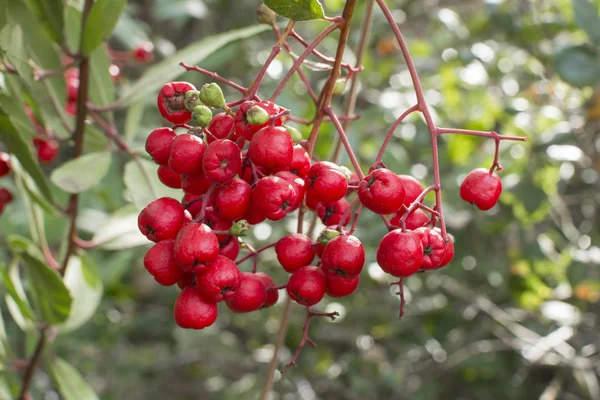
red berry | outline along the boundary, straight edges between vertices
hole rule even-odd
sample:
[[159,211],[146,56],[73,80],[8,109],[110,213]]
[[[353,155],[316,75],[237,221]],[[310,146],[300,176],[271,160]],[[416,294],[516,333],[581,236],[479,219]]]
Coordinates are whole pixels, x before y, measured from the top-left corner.
[[217,318],[218,310],[216,302],[210,302],[201,297],[195,287],[187,287],[180,292],[174,307],[174,319],[178,326],[189,329],[203,329],[213,324]]
[[252,195],[254,205],[259,207],[266,217],[271,220],[276,221],[281,219],[287,215],[296,195],[292,186],[283,179],[273,176],[269,176],[259,180],[254,189]]
[[[264,109],[271,116],[278,114],[281,110],[279,106],[269,101],[264,101],[257,103],[250,101],[246,101],[240,105],[236,113],[235,122],[235,127],[236,135],[244,137],[246,140],[250,140],[255,133],[271,123],[269,121],[260,125],[253,125],[248,122],[246,115],[248,109],[255,105],[258,105]],[[283,121],[279,118],[273,122],[273,126],[281,126]]]
[[310,158],[307,151],[300,145],[295,145],[293,149],[293,155],[291,163],[289,165],[289,170],[303,179],[307,174],[311,165]]
[[204,172],[201,168],[197,173],[182,176],[182,186],[183,190],[186,194],[197,195],[202,195],[206,193],[212,184],[213,182]]
[[405,191],[405,198],[403,204],[408,207],[413,202],[417,199],[417,198],[424,190],[421,184],[418,180],[413,177],[409,175],[398,175],[398,177],[402,183]]
[[160,181],[166,186],[172,188],[177,189],[181,188],[182,181],[181,179],[181,175],[177,173],[167,166],[159,165],[157,173]]
[[[205,214],[205,218],[204,223],[209,226],[212,230],[219,231],[227,231],[232,227],[232,222],[220,218],[219,216],[213,208],[214,207],[207,207]],[[231,236],[227,234],[218,234],[217,237],[218,242],[221,243],[227,240]]]
[[263,280],[255,274],[246,272],[241,272],[241,284],[235,296],[226,301],[228,308],[235,313],[244,313],[254,311],[260,309],[265,304],[267,299],[266,286]]
[[133,50],[133,58],[138,62],[143,63],[147,63],[152,61],[154,56],[153,52],[154,50],[154,45],[150,42],[146,41],[137,45]]
[[306,205],[310,210],[316,211],[320,203],[317,199],[315,194],[313,193],[315,192],[308,192],[308,190],[305,196],[306,204]]
[[[191,202],[188,206],[184,208],[189,212],[191,216],[195,217],[201,210],[202,206],[202,200],[196,200],[196,199],[203,197],[200,195],[195,195],[187,194],[182,198],[182,203],[187,203],[193,200],[197,201]],[[210,203],[210,199],[209,198],[208,203]]]
[[305,183],[303,179],[296,175],[290,172],[285,171],[281,171],[273,175],[282,179],[283,179],[291,185],[294,190],[295,194],[294,200],[292,199],[288,213],[293,211],[299,208],[305,195]]
[[180,278],[177,283],[177,284],[180,289],[184,289],[187,287],[194,286],[196,285],[195,274],[190,272],[183,272]]
[[144,258],[144,265],[145,267],[158,283],[164,286],[170,286],[176,284],[181,279],[183,272],[175,262],[174,253],[174,240],[165,240],[154,245],[146,254]]
[[74,101],[67,101],[65,104],[64,109],[67,114],[71,116],[75,116],[77,112],[77,103]]
[[53,161],[57,157],[58,153],[59,145],[57,141],[53,139],[34,138],[33,143],[37,150],[37,156],[41,163],[49,163]]
[[215,182],[222,183],[232,179],[236,174],[240,172],[241,164],[241,153],[239,147],[232,141],[225,139],[219,139],[208,145],[202,162],[202,166],[207,176]]
[[388,169],[375,169],[360,182],[358,190],[358,195],[361,202],[368,209],[378,214],[389,214],[395,212],[402,206],[405,196],[404,188],[401,181],[395,173]]
[[194,86],[186,82],[171,82],[164,85],[159,92],[157,99],[157,105],[160,112],[163,117],[172,123],[177,124],[183,124],[187,122],[191,119],[191,112],[186,109],[184,103],[186,91],[197,90]]
[[478,168],[470,172],[465,178],[460,187],[460,197],[464,200],[475,205],[475,206],[481,210],[489,210],[496,204],[502,191],[502,182],[498,175],[494,172],[490,174],[489,170],[482,168]]
[[138,217],[138,226],[141,232],[150,240],[156,242],[164,240],[174,239],[185,223],[191,219],[190,214],[182,206],[180,202],[173,198],[163,197],[154,201],[144,208]]
[[11,169],[10,161],[10,157],[8,153],[4,152],[0,152],[0,177],[2,177],[10,173]]
[[0,188],[0,205],[4,206],[5,205],[13,201],[13,196],[9,190],[5,188]]
[[248,155],[250,159],[255,165],[267,168],[278,168],[287,166],[292,162],[294,144],[292,138],[284,127],[266,127],[255,133],[250,142],[248,150]]
[[[415,230],[425,225],[429,222],[430,218],[426,212],[421,209],[417,209],[412,212],[408,216],[405,221],[406,229],[411,230]],[[404,213],[402,209],[397,212],[395,216],[390,219],[390,224],[391,224],[397,227],[401,227],[401,219]]]
[[326,225],[339,225],[343,217],[344,219],[341,225],[346,225],[350,222],[351,213],[347,211],[350,209],[350,205],[346,199],[344,198],[334,202],[318,203],[316,209],[318,215],[322,222]]
[[355,236],[349,235],[340,235],[328,242],[322,254],[322,267],[325,272],[339,275],[343,277],[353,277],[358,275],[362,270],[365,260],[365,254],[363,245]]
[[66,80],[67,98],[69,103],[75,103],[78,97],[79,83],[78,70],[76,69],[72,69],[78,72],[77,73],[76,75],[72,77],[67,77]]
[[180,174],[197,174],[201,173],[202,167],[202,160],[207,147],[205,143],[197,136],[190,134],[181,134],[176,137],[172,144],[168,164],[171,169]]
[[360,281],[360,274],[354,277],[348,278],[335,274],[325,272],[326,280],[326,291],[327,295],[332,297],[339,298],[347,296],[353,293],[356,289]]
[[255,225],[259,223],[265,221],[266,217],[264,213],[254,200],[251,200],[251,202],[246,213],[243,218],[252,225]]
[[243,217],[246,213],[250,204],[252,191],[250,185],[246,182],[238,178],[234,178],[229,181],[219,186],[212,194],[212,200],[213,208],[222,220],[234,221]]
[[231,260],[235,261],[239,253],[240,249],[240,245],[237,237],[229,236],[227,239],[219,244],[220,246],[219,254],[228,258]]
[[175,259],[178,265],[186,272],[196,271],[215,260],[219,253],[219,243],[216,236],[212,231],[208,225],[200,223],[191,223],[180,230],[175,240]]
[[146,140],[145,149],[155,162],[160,165],[166,165],[168,164],[171,151],[171,147],[177,135],[171,128],[165,127],[161,127],[153,130],[148,136]]
[[218,256],[216,260],[196,273],[197,288],[200,294],[208,300],[218,302],[227,300],[235,295],[241,284],[241,274],[236,264],[228,258],[223,256]]
[[275,246],[275,251],[279,262],[286,271],[291,273],[302,267],[310,265],[315,257],[316,251],[310,238],[303,234],[298,233],[294,234],[289,234],[280,239]]
[[[208,126],[208,131],[217,139],[226,139],[228,138],[234,142],[237,138],[236,134],[229,137],[230,133],[235,132],[234,127],[235,119],[231,116],[223,112],[215,115]],[[207,142],[210,143],[215,140],[209,135],[207,135]]]
[[287,292],[291,299],[302,305],[309,306],[315,305],[324,297],[326,290],[326,283],[325,274],[321,268],[314,266],[305,266],[295,271],[290,278],[286,287]]
[[260,278],[263,282],[265,286],[266,296],[266,300],[262,308],[266,308],[270,307],[276,303],[279,298],[278,290],[274,289],[268,290],[277,286],[271,277],[265,273],[261,272],[258,272],[254,274]]
[[313,164],[309,170],[305,179],[307,187],[307,194],[312,195],[315,200],[319,202],[333,202],[338,200],[345,196],[348,185],[347,179],[339,166],[331,162],[323,161]]
[[379,245],[377,251],[377,262],[382,269],[393,276],[402,278],[410,276],[419,270],[423,259],[423,248],[420,238],[415,232],[409,231],[404,232],[400,229],[396,229],[384,236]]
[[446,242],[442,236],[439,228],[428,228],[425,227],[415,230],[421,240],[423,251],[422,268],[427,270],[438,269],[448,264],[452,259],[454,255],[454,245],[451,239],[448,237]]

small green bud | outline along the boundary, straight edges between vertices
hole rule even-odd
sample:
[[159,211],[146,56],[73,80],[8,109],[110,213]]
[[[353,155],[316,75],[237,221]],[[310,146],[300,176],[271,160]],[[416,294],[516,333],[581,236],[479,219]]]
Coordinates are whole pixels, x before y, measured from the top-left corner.
[[199,98],[200,92],[196,90],[191,90],[186,92],[185,91],[184,104],[185,108],[189,111],[192,112],[198,106],[203,105]]
[[268,122],[270,117],[267,111],[258,105],[254,105],[247,110],[246,115],[246,120],[252,125],[262,125]]
[[233,236],[246,236],[248,235],[251,228],[250,224],[245,220],[242,220],[235,222],[230,229],[230,234]]
[[214,108],[222,108],[226,106],[225,98],[221,89],[218,84],[214,83],[206,84],[201,88],[199,95],[201,102],[209,107]]
[[288,132],[292,138],[295,144],[296,144],[303,140],[303,137],[300,131],[293,127],[292,126],[284,125],[285,128]]
[[208,126],[212,119],[212,111],[207,107],[203,105],[198,105],[200,106],[195,107],[192,113],[192,118],[199,126],[204,127]]
[[334,87],[333,94],[335,96],[340,96],[344,94],[346,87],[346,83],[347,83],[346,79],[342,78],[336,80]]
[[330,241],[336,237],[342,235],[339,231],[325,228],[319,235],[316,241],[322,244],[325,245]]
[[340,166],[341,169],[347,180],[350,181],[352,176],[351,172],[348,168],[344,166]]
[[274,11],[273,11],[264,4],[262,4],[257,8],[256,17],[258,22],[262,24],[273,25],[275,24],[276,20],[276,15]]

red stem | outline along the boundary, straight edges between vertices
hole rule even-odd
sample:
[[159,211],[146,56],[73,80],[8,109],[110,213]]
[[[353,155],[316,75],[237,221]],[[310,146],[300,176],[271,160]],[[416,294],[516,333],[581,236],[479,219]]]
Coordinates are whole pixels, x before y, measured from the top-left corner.
[[346,150],[352,164],[361,182],[364,178],[364,174],[353,151],[351,146],[340,122],[338,118],[330,106],[325,108],[325,111],[329,116],[334,124],[338,132],[339,137],[343,144]]
[[201,73],[210,77],[215,80],[225,84],[243,93],[248,89],[232,81],[221,76],[214,72],[212,72],[196,66],[188,66],[185,62],[181,62],[178,64],[188,71],[195,71]]
[[248,259],[266,250],[275,246],[276,242],[263,246],[258,249],[254,250],[251,246],[248,246],[250,251],[251,252],[240,259],[236,261],[237,266],[238,265],[242,263]]
[[388,133],[374,162],[372,168],[376,167],[382,160],[385,150],[390,141],[393,134],[400,123],[411,113],[419,110],[419,105],[415,105],[405,111],[395,122],[390,129]]

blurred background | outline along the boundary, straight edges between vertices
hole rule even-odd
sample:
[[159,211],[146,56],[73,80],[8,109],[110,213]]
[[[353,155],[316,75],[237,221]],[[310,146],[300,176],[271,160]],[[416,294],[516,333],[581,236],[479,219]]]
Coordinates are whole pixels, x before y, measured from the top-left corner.
[[[459,200],[458,185],[472,168],[491,166],[494,141],[455,135],[440,138],[440,156],[445,214],[457,251],[453,262],[444,269],[410,277],[405,284],[408,302],[403,320],[397,319],[399,300],[374,260],[376,247],[386,229],[374,215],[363,211],[357,233],[367,249],[367,261],[357,293],[339,301],[325,298],[316,308],[342,314],[335,322],[313,319],[310,334],[319,347],[304,349],[295,368],[275,376],[272,399],[291,400],[332,399],[600,399],[599,307],[600,293],[599,203],[600,95],[600,29],[598,1],[409,0],[388,2],[413,54],[430,105],[438,125],[528,136],[528,143],[501,143],[504,191],[496,208],[484,213]],[[129,230],[103,249],[92,252],[105,290],[100,305],[89,323],[56,339],[54,350],[82,374],[102,399],[257,399],[264,381],[283,305],[247,315],[233,315],[223,307],[216,324],[200,332],[177,329],[171,311],[179,289],[158,287],[141,263],[147,248],[135,235],[135,209],[131,205],[131,186],[122,178],[127,156],[115,153],[109,172],[100,185],[81,196],[82,209],[79,227],[88,237]],[[128,51],[145,40],[154,43],[154,63],[170,57],[177,51],[218,33],[254,25],[259,1],[213,0],[130,0],[109,43],[112,49]],[[408,71],[382,14],[376,10],[360,83],[356,112],[363,117],[350,125],[349,138],[363,165],[370,165],[393,120],[416,101]],[[427,185],[432,183],[430,138],[420,117],[412,116],[398,128],[383,161],[396,172],[413,175]],[[248,86],[276,40],[273,31],[266,31],[223,47],[199,65]],[[134,149],[142,150],[147,133],[163,124],[152,93],[116,115],[116,123]],[[300,117],[311,119],[315,111],[300,81],[295,77],[278,102]],[[0,240],[13,233],[28,234],[25,206],[18,200],[0,218]],[[294,304],[280,367],[289,360],[300,339],[305,310]],[[250,239],[257,247],[296,229],[294,216],[288,222],[256,226]],[[283,52],[270,67],[261,94],[269,95],[293,61]],[[48,375],[40,369],[34,378],[34,398],[59,399]],[[359,1],[345,61],[353,63],[366,1]],[[271,251],[261,254],[259,268],[283,283],[286,276]],[[148,65],[123,66],[116,86],[118,92],[142,75]],[[47,215],[46,232],[52,249],[60,246],[64,221]],[[328,158],[335,132],[325,123],[317,149],[317,157]],[[3,303],[6,329],[15,349],[25,346]],[[321,22],[297,23],[297,30],[309,41],[326,25]],[[344,0],[324,0],[326,15],[340,15]],[[329,71],[317,68],[309,74],[315,88],[321,87]],[[181,77],[199,87],[210,80],[198,74],[186,73]],[[334,54],[337,43],[335,35],[319,47],[327,54]],[[111,225],[116,211],[134,216]],[[335,98],[335,109],[342,110],[343,98]],[[8,380],[17,386],[18,375]]]

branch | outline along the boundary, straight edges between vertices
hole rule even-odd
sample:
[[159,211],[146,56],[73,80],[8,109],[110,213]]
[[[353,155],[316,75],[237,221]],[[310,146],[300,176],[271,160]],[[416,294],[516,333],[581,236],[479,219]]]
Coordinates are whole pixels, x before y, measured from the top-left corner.
[[41,357],[44,347],[46,343],[47,337],[46,333],[47,327],[43,327],[40,331],[40,336],[33,355],[29,361],[26,369],[24,375],[20,393],[18,400],[27,400],[29,396],[28,397],[28,392],[34,372]]
[[210,77],[214,80],[221,82],[241,92],[241,93],[245,93],[248,89],[232,81],[221,76],[214,72],[212,72],[196,66],[190,66],[184,62],[180,62],[179,65],[186,69],[188,71],[195,71],[201,73]]

